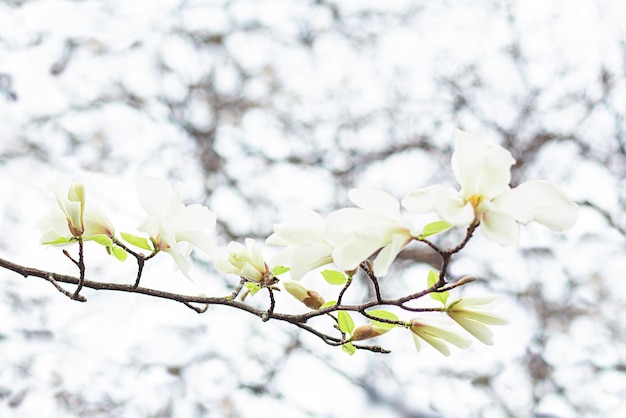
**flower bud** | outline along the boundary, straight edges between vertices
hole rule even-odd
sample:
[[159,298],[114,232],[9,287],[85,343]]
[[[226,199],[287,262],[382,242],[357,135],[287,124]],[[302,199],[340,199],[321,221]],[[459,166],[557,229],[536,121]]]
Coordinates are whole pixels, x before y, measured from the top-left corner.
[[377,327],[372,324],[368,324],[355,328],[352,334],[352,341],[359,341],[373,338],[383,334],[389,330],[379,327]]
[[359,267],[358,265],[357,267],[351,270],[346,270],[345,273],[347,276],[352,277],[358,273]]
[[283,283],[285,290],[308,307],[316,310],[320,308],[325,302],[322,296],[317,292],[312,290],[308,290],[301,285],[295,282],[292,281],[288,282]]

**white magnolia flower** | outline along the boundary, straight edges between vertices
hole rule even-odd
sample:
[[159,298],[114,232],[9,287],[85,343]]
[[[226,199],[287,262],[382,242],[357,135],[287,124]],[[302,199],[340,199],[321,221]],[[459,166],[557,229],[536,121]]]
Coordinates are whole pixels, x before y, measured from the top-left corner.
[[332,255],[333,260],[337,266],[345,271],[354,270],[365,260],[377,251],[381,249],[374,262],[374,271],[377,276],[385,276],[388,272],[390,265],[399,253],[412,239],[411,224],[400,216],[400,206],[398,201],[390,195],[381,191],[365,189],[351,189],[348,195],[350,199],[359,208],[344,208],[331,213],[327,218],[325,224],[325,237],[334,248]]
[[460,130],[455,131],[455,151],[452,157],[453,174],[462,188],[458,191],[449,186],[435,185],[408,193],[401,204],[409,210],[420,213],[436,211],[443,220],[455,226],[467,226],[475,222],[480,222],[482,232],[489,238],[503,245],[517,245],[519,230],[518,222],[524,224],[534,220],[555,231],[563,231],[573,226],[578,216],[578,206],[567,198],[557,186],[547,181],[530,181],[511,189],[509,185],[511,179],[510,168],[515,162],[510,153],[500,146],[485,144],[474,137]]
[[415,346],[418,351],[421,349],[420,339],[422,339],[441,353],[446,356],[450,356],[450,349],[446,343],[449,343],[463,349],[467,348],[471,345],[471,341],[466,339],[455,333],[433,322],[422,319],[412,319],[410,330],[412,333]]
[[104,235],[109,238],[113,237],[115,230],[108,218],[100,209],[91,204],[87,204],[85,197],[85,192],[83,184],[77,181],[71,183],[68,177],[60,176],[56,184],[56,201],[61,211],[55,211],[42,219],[39,225],[42,233],[40,243],[50,245],[64,245],[74,243],[79,236],[84,240],[88,240],[98,235]]
[[85,193],[83,184],[77,180],[73,182],[67,187],[68,178],[62,177],[58,177],[56,187],[56,198],[59,206],[65,215],[68,228],[71,233],[74,237],[82,236],[85,228],[84,223]]
[[139,228],[150,236],[154,242],[158,250],[166,252],[173,258],[176,264],[185,276],[189,277],[190,265],[189,256],[193,245],[209,255],[214,255],[215,247],[212,239],[206,230],[214,229],[216,224],[216,216],[207,207],[197,204],[187,206],[182,203],[178,186],[174,190],[164,178],[143,178],[137,181],[138,198],[142,207],[149,215]]
[[295,280],[299,280],[308,272],[318,267],[332,262],[332,254],[333,248],[326,240],[324,236],[324,220],[318,213],[309,210],[302,209],[291,211],[290,223],[274,224],[273,228],[275,232],[266,239],[266,244],[287,247],[271,259],[272,265],[283,265],[289,267],[291,277]]
[[489,345],[493,345],[493,334],[485,324],[492,325],[503,325],[508,324],[508,320],[501,316],[492,312],[492,307],[485,305],[490,305],[496,298],[492,296],[486,297],[465,297],[451,303],[446,310],[449,317],[455,321],[472,335],[485,344]]
[[246,237],[245,245],[232,241],[227,245],[228,251],[220,254],[215,258],[214,263],[217,270],[226,274],[235,274],[258,283],[266,283],[272,280],[272,274],[270,269],[264,260],[261,250],[255,240]]

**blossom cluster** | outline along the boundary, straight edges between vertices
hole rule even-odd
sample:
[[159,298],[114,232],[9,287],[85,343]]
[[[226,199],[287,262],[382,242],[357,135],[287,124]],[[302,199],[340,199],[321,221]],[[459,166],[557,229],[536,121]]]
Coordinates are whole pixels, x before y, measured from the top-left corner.
[[510,168],[516,162],[508,151],[497,145],[487,144],[459,129],[455,133],[455,151],[452,157],[452,172],[460,186],[460,190],[444,185],[434,185],[409,192],[400,202],[390,195],[382,191],[366,189],[352,189],[347,197],[358,207],[343,208],[329,214],[325,219],[310,210],[295,213],[292,222],[274,225],[274,233],[266,240],[267,244],[286,247],[273,261],[288,266],[294,279],[298,279],[312,269],[332,262],[344,271],[353,271],[366,259],[378,252],[373,264],[375,273],[379,278],[388,274],[390,266],[400,252],[412,241],[423,235],[423,231],[415,227],[400,211],[401,206],[408,211],[417,213],[436,212],[443,221],[455,227],[478,225],[486,237],[502,245],[516,246],[519,239],[519,225],[535,221],[555,231],[564,231],[575,224],[579,209],[553,182],[538,180],[526,182],[514,188],[510,187],[511,175]]
[[[107,251],[122,261],[130,252],[141,262],[161,252],[169,254],[183,274],[189,278],[191,266],[189,255],[194,247],[214,257],[215,268],[220,272],[239,276],[250,285],[270,288],[278,282],[275,276],[287,271],[293,280],[299,280],[319,267],[334,264],[338,270],[327,270],[323,273],[328,282],[345,283],[363,266],[376,278],[387,276],[395,259],[412,241],[424,241],[427,236],[454,227],[480,229],[485,237],[502,245],[516,246],[519,239],[519,225],[535,221],[555,231],[564,231],[575,224],[579,208],[552,182],[540,180],[529,181],[511,188],[511,168],[515,162],[510,152],[500,146],[483,142],[465,132],[457,130],[454,137],[455,149],[451,159],[452,171],[459,188],[446,185],[435,185],[411,191],[400,201],[383,191],[362,188],[349,190],[348,197],[355,206],[336,210],[325,217],[306,209],[292,210],[287,222],[275,224],[266,244],[283,248],[267,263],[258,242],[249,238],[244,243],[230,242],[222,252],[217,251],[211,233],[216,224],[216,215],[204,205],[182,203],[179,189],[161,178],[143,178],[137,181],[138,199],[147,216],[138,228],[146,237],[128,233],[120,233],[125,242],[151,252],[146,257],[132,251],[116,237],[116,231],[106,215],[88,200],[83,183],[60,179],[56,188],[57,209],[41,222],[41,243],[56,246],[93,241],[106,247]],[[419,350],[421,339],[445,355],[449,354],[448,343],[465,349],[470,341],[441,325],[423,318],[401,321],[392,312],[376,311],[377,316],[370,315],[371,323],[355,328],[350,315],[343,311],[337,311],[338,327],[347,338],[344,349],[354,341],[373,338],[399,326],[410,329]],[[486,325],[502,325],[507,320],[490,311],[491,298],[464,298],[448,303],[446,293],[435,287],[435,274],[428,279],[432,297],[444,305],[438,310],[483,343],[492,344],[492,334]],[[319,310],[329,305],[320,294],[292,281],[286,281],[283,288],[310,309]],[[434,211],[440,218],[434,229],[418,228],[403,211],[420,214]],[[372,265],[368,260],[375,255]]]
[[[196,204],[187,206],[182,203],[178,186],[173,189],[165,179],[145,177],[137,180],[137,189],[139,202],[147,214],[145,221],[137,228],[148,235],[148,239],[128,233],[120,234],[129,243],[150,251],[154,254],[162,251],[170,255],[182,273],[188,278],[191,266],[189,256],[194,246],[212,256],[215,252],[215,246],[212,237],[208,231],[215,228],[217,216],[206,207]],[[57,182],[56,193],[56,201],[60,210],[55,210],[40,221],[41,243],[46,245],[63,246],[80,241],[93,241],[106,247],[108,252],[123,261],[127,255],[115,235],[115,229],[107,216],[98,207],[87,201],[85,189],[81,182],[70,182],[66,177],[60,177]]]

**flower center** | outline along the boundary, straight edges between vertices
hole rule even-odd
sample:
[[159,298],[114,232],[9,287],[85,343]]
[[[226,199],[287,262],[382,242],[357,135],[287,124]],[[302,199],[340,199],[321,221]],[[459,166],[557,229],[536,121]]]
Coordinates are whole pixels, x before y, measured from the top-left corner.
[[475,219],[476,221],[480,221],[484,212],[479,210],[478,208],[481,204],[484,199],[484,195],[480,194],[473,194],[466,198],[466,202],[468,202],[473,206],[475,215]]
[[474,208],[477,208],[483,200],[484,199],[484,195],[480,194],[475,194],[471,195],[467,198],[466,199],[467,202],[471,203]]

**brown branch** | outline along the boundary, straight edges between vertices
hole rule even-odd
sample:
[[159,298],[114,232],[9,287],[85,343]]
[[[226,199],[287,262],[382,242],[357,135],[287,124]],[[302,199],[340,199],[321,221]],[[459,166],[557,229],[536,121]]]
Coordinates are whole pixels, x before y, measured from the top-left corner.
[[[66,296],[85,303],[86,298],[78,293],[83,288],[134,293],[178,302],[198,313],[205,313],[211,305],[224,305],[250,313],[265,322],[271,319],[290,323],[320,338],[328,345],[339,346],[348,342],[344,333],[340,338],[322,332],[306,324],[307,320],[324,315],[334,316],[330,314],[337,311],[350,311],[358,313],[368,319],[391,323],[405,327],[405,322],[387,320],[370,315],[365,311],[371,307],[386,306],[396,306],[410,312],[441,311],[441,309],[407,307],[406,302],[418,299],[430,293],[447,291],[475,280],[474,278],[466,277],[453,284],[447,285],[437,282],[432,286],[419,292],[393,299],[382,298],[377,280],[370,266],[366,262],[362,266],[375,287],[375,299],[356,305],[343,305],[340,300],[352,281],[350,277],[340,293],[337,304],[318,310],[314,310],[301,314],[290,314],[275,312],[275,300],[272,285],[274,281],[265,286],[269,291],[270,305],[267,310],[258,309],[236,299],[246,279],[242,279],[233,293],[223,297],[210,297],[203,295],[185,295],[138,286],[139,280],[132,284],[122,284],[86,280],[84,266],[80,268],[83,257],[79,249],[79,260],[74,260],[65,252],[68,257],[79,267],[81,277],[59,274],[19,265],[0,258],[0,267],[16,272],[26,278],[30,276],[41,278],[49,282],[60,292]],[[450,257],[464,247],[477,225],[469,226],[466,237],[461,244],[449,250],[441,250],[432,243],[428,244],[441,255],[443,278]],[[390,352],[378,346],[369,346],[355,345],[356,348],[382,353]],[[131,252],[132,256],[136,254],[139,265],[137,278],[141,277],[141,262],[151,258],[154,254],[147,257]],[[74,294],[62,288],[60,282],[79,286]]]

